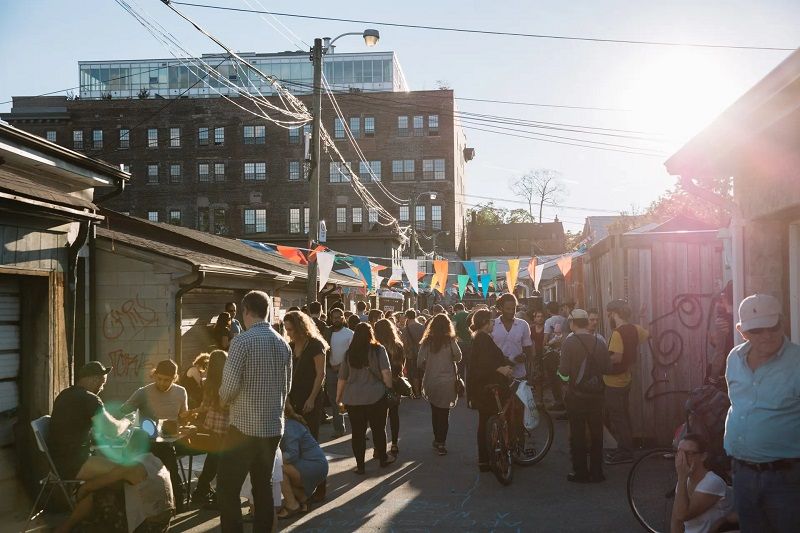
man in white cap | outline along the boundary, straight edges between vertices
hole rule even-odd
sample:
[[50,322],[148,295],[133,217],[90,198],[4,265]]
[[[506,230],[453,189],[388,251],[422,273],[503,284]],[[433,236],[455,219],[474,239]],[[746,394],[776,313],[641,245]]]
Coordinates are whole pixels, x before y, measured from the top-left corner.
[[738,330],[746,342],[733,348],[728,357],[726,371],[731,406],[727,416],[724,440],[726,452],[733,458],[734,498],[742,532],[800,532],[800,397],[800,347],[784,337],[781,303],[771,295],[755,294],[744,299],[740,304]]

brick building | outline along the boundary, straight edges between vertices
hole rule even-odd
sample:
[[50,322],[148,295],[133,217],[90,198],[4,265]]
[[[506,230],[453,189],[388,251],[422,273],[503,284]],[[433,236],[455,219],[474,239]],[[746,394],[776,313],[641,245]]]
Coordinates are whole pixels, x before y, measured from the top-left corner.
[[[143,99],[128,94],[137,87],[128,87],[127,97],[103,93],[104,98],[14,97],[12,111],[2,117],[11,124],[60,144],[114,164],[121,165],[133,175],[124,193],[106,204],[109,208],[155,221],[165,221],[218,234],[304,247],[309,217],[303,129],[286,130],[241,109],[224,98],[202,95],[177,97],[172,88],[163,90],[167,98],[155,97],[151,90]],[[427,191],[437,192],[435,200],[424,200],[411,214],[409,205],[395,205],[374,183],[367,184],[374,197],[406,226],[416,219],[421,234],[438,233],[437,248],[442,253],[463,251],[465,163],[473,156],[462,130],[454,121],[454,98],[451,90],[362,92],[351,88],[350,92],[337,95],[338,103],[375,175],[397,197],[410,200]],[[376,222],[377,216],[361,203],[337,165],[322,153],[320,218],[326,222],[328,246],[342,252],[384,257],[399,257],[402,252],[400,237]],[[343,128],[326,97],[322,109],[323,125],[337,140],[337,147],[365,183],[370,181],[369,171],[345,137]],[[310,108],[310,95],[299,96]],[[87,76],[81,63],[81,79]]]

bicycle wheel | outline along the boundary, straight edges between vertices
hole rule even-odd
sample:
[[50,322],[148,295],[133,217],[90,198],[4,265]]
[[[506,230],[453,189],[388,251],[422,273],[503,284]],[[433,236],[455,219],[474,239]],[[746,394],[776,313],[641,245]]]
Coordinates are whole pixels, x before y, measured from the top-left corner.
[[513,459],[515,463],[521,466],[529,466],[540,462],[548,452],[552,445],[554,440],[554,428],[552,418],[546,410],[537,408],[539,415],[539,423],[536,428],[529,430],[523,427],[521,430],[521,434],[515,441],[515,445],[513,449]]
[[635,517],[646,530],[652,533],[662,533],[670,531],[670,522],[677,481],[674,463],[675,452],[670,448],[662,448],[649,451],[634,463],[629,473],[627,483],[627,496],[630,507]]
[[501,484],[506,485],[510,484],[512,480],[512,462],[511,455],[507,440],[508,436],[505,420],[498,415],[493,415],[488,419],[486,432],[487,444],[487,449],[489,453],[489,462],[491,469]]

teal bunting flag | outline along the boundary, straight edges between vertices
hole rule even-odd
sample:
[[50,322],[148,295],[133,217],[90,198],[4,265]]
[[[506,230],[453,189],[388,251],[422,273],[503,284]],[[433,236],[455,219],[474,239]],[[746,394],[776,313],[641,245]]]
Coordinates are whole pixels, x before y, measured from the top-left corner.
[[473,285],[476,289],[479,285],[478,270],[478,263],[474,261],[464,262],[463,265],[466,273],[472,281]]
[[469,281],[469,275],[463,274],[458,274],[458,289],[459,299],[463,299],[466,288]]
[[353,264],[360,272],[364,278],[367,285],[367,290],[372,290],[372,273],[370,263],[367,257],[359,256],[353,256]]
[[483,298],[486,299],[488,295],[489,285],[491,279],[491,275],[487,273],[488,274],[480,274],[480,280]]
[[496,291],[497,283],[497,260],[492,260],[487,263],[487,271],[491,277],[492,287]]

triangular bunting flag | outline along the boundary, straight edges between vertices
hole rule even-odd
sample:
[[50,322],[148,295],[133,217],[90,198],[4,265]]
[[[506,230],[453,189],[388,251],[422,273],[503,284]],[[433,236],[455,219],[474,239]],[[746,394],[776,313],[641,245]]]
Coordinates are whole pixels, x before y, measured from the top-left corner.
[[448,269],[448,260],[434,260],[433,263],[435,273],[431,282],[431,290],[438,289],[441,294],[445,293],[447,285]]
[[361,256],[354,256],[353,259],[353,263],[363,277],[366,284],[367,290],[372,290],[372,272],[370,266],[369,260],[365,257]]
[[318,269],[320,284],[320,289],[323,289],[328,280],[335,260],[335,253],[320,251],[315,254],[318,265]]
[[493,288],[497,291],[497,262],[498,261],[494,260],[487,263],[487,272],[490,274]]
[[534,290],[536,286],[536,271],[537,261],[536,257],[532,257],[528,264],[527,270],[530,277],[532,283],[534,283]]
[[518,277],[518,273],[519,269],[520,259],[508,259],[508,265],[509,269],[506,275],[507,289],[508,292],[513,294],[516,283]]
[[462,263],[465,271],[469,276],[472,282],[474,287],[477,289],[479,285],[478,270],[478,266],[477,262],[471,261]]
[[289,260],[302,265],[307,265],[308,261],[304,255],[298,248],[294,247],[278,245],[277,250],[282,256]]
[[403,259],[401,262],[403,270],[404,270],[409,281],[410,288],[417,294],[419,288],[418,281],[419,281],[418,274],[418,260],[414,259]]
[[545,264],[535,265],[534,280],[534,289],[537,291],[545,268]]
[[469,280],[469,276],[465,274],[458,274],[458,290],[459,298],[462,299],[466,290],[467,284]]
[[557,260],[557,265],[562,275],[566,279],[571,270],[572,264],[572,256],[567,256],[561,258]]
[[491,281],[491,275],[487,273],[480,275],[480,280],[483,298],[487,298],[488,295],[489,285]]

